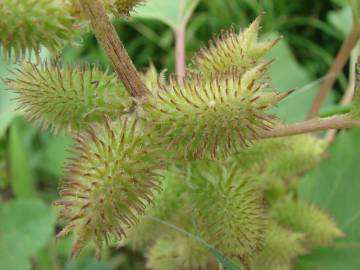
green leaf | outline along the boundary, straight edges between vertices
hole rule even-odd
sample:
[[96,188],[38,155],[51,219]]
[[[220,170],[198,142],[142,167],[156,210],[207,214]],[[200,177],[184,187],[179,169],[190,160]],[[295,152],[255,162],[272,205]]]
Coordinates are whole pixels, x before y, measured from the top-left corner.
[[18,197],[32,197],[34,194],[34,178],[32,170],[30,166],[29,158],[25,149],[25,144],[20,134],[19,129],[19,121],[14,121],[10,129],[9,142],[10,169],[10,181],[14,194]]
[[329,12],[327,16],[327,18],[330,24],[336,29],[345,37],[350,33],[353,26],[353,15],[351,7],[348,5],[343,8],[339,10]]
[[305,177],[300,187],[299,196],[300,198],[314,203],[326,210],[335,217],[346,236],[338,240],[334,247],[318,249],[300,260],[297,266],[296,270],[312,270],[316,269],[337,270],[356,270],[360,269],[360,198],[360,168],[358,164],[360,157],[360,130],[354,130],[341,134],[330,148],[330,158],[326,159],[318,168]]
[[137,17],[144,18],[160,20],[174,29],[178,28],[181,24],[187,21],[198,4],[200,0],[151,0],[145,5],[138,8],[136,14]]
[[30,265],[29,258],[45,245],[53,233],[55,222],[55,216],[47,206],[37,199],[17,199],[0,205],[0,263],[1,269],[12,270],[25,270],[30,269]]
[[40,153],[40,157],[38,162],[37,167],[44,171],[49,173],[58,178],[63,176],[63,166],[65,162],[70,155],[69,151],[70,147],[74,142],[70,137],[64,136],[50,136],[46,142],[44,148]]
[[[275,62],[270,66],[269,75],[272,81],[271,86],[278,92],[288,91],[290,89],[295,89],[294,93],[280,103],[278,107],[271,111],[279,117],[279,118],[287,122],[298,121],[305,119],[315,96],[318,88],[322,80],[317,80],[313,82],[311,77],[304,67],[299,64],[295,58],[288,43],[283,39],[271,50],[267,56],[268,59],[275,59]],[[277,38],[275,33],[264,36],[265,40]],[[332,94],[330,94],[327,103],[332,99]]]

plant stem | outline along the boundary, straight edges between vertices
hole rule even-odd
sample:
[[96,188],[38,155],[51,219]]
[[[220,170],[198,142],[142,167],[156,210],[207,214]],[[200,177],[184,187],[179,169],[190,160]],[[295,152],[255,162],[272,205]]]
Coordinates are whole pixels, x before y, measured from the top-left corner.
[[[356,49],[355,49],[352,54],[350,64],[349,79],[349,83],[346,91],[343,96],[341,100],[340,105],[344,106],[348,106],[351,102],[353,98],[355,93],[356,77],[357,77],[356,70],[356,66],[358,65],[356,61],[358,53]],[[326,141],[331,142],[336,138],[337,130],[333,129],[328,131],[325,137]],[[351,105],[350,108],[351,110]]]
[[[103,5],[100,0],[80,0],[81,5],[84,12],[88,19],[90,19],[91,25],[96,37],[107,53],[114,67],[117,74],[131,95],[138,98],[146,98],[147,89],[133,63],[127,53],[113,26],[107,16]],[[259,138],[265,138],[282,137],[324,130],[345,128],[360,127],[360,120],[353,119],[348,114],[344,115],[318,119],[318,118],[288,125],[279,125],[268,131],[261,131],[258,135]],[[334,82],[336,74],[341,70],[346,62],[351,49],[356,43],[360,36],[360,24],[353,28],[352,32],[344,43],[320,91],[318,96],[313,105],[312,115],[317,115],[319,109],[324,98]],[[186,25],[177,29],[178,33],[177,51],[179,57],[179,61],[177,65],[178,77],[185,73],[185,33]]]
[[357,43],[360,37],[360,24],[358,23],[354,25],[354,26],[351,32],[345,40],[342,45],[340,50],[337,55],[336,58],[327,74],[325,79],[313,103],[308,116],[309,119],[317,117],[317,116],[322,104],[325,100],[326,96],[331,89],[335,82],[338,74],[339,74],[345,65],[349,57],[352,50]]
[[177,77],[181,82],[181,79],[185,76],[186,60],[186,50],[185,46],[186,38],[186,22],[183,22],[175,29],[174,30],[176,42],[176,71]]
[[119,38],[114,27],[111,23],[107,15],[101,0],[80,0],[83,12],[90,21],[93,30],[99,43],[102,45],[111,61],[118,76],[132,97],[143,98],[146,98],[147,89],[133,63],[126,51],[123,44]]
[[316,118],[297,123],[286,125],[281,125],[275,126],[272,130],[258,132],[258,138],[264,139],[265,138],[270,138],[283,137],[313,132],[331,129],[338,129],[349,128],[360,127],[360,120],[353,119],[347,114],[343,115],[325,118]]
[[338,105],[330,107],[330,108],[319,113],[319,115],[321,118],[328,117],[341,114],[345,114],[350,112],[353,105],[351,104],[353,103],[350,103],[346,105]]

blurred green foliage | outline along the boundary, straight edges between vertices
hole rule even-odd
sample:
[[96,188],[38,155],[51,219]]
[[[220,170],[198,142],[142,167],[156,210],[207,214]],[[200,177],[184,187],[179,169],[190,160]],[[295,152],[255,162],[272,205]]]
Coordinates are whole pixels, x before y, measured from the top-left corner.
[[358,269],[360,265],[360,213],[359,209],[360,201],[360,181],[359,183],[360,170],[357,161],[360,157],[359,148],[359,139],[360,133],[358,129],[353,131],[341,134],[329,150],[330,158],[323,162],[323,164],[305,177],[300,187],[300,196],[301,198],[315,203],[325,209],[330,213],[338,220],[341,230],[345,232],[346,237],[341,239],[337,242],[335,247],[319,249],[301,260],[298,265],[298,270],[317,269],[326,269],[330,270],[341,269]]
[[[57,197],[57,187],[62,175],[62,166],[68,155],[67,149],[72,143],[72,139],[62,136],[52,136],[48,131],[41,131],[27,123],[21,115],[15,111],[16,104],[13,100],[13,94],[6,90],[0,80],[0,269],[13,270],[37,269],[42,270],[109,270],[114,269],[137,270],[144,269],[143,256],[127,247],[107,251],[104,262],[99,263],[94,260],[94,250],[90,247],[77,260],[70,262],[66,259],[71,245],[69,239],[55,241],[54,236],[57,228],[51,204]],[[274,35],[282,35],[283,39],[268,57],[277,59],[270,72],[274,86],[280,91],[296,88],[295,94],[283,102],[275,112],[288,122],[303,119],[322,80],[322,76],[326,73],[352,24],[351,9],[347,0],[302,1],[280,0],[200,0],[188,25],[186,42],[189,63],[192,55],[216,33],[233,25],[238,29],[245,27],[257,16],[265,11],[262,31],[264,39]],[[360,176],[356,162],[359,155],[357,149],[359,132],[350,132],[339,137],[331,150],[331,158],[313,172],[306,176],[301,189],[301,197],[318,203],[341,221],[342,229],[348,233],[348,238],[340,240],[335,249],[322,249],[299,262],[298,270],[323,269],[355,270],[360,268],[359,254],[360,230],[358,204],[351,199],[358,197],[360,190],[359,184],[353,181]],[[160,70],[165,69],[173,73],[175,62],[173,29],[182,17],[177,1],[165,1],[173,4],[167,9],[158,10],[161,16],[139,11],[138,16],[128,21],[114,21],[117,30],[135,64],[144,72],[151,62]],[[62,51],[61,59],[73,63],[85,62],[99,63],[105,68],[110,66],[104,51],[100,49],[94,36],[88,32],[78,37],[78,44],[70,44]],[[327,104],[333,107],[347,88],[347,67],[339,77]],[[0,59],[0,74],[2,78],[10,76],[8,70],[15,67]],[[12,250],[19,251],[15,258]]]

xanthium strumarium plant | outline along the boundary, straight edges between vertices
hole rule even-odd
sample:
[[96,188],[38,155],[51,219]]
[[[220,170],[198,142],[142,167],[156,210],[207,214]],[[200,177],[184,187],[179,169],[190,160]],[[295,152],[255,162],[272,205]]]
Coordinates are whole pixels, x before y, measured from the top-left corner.
[[[121,82],[116,76],[95,66],[86,65],[75,67],[51,61],[34,64],[27,61],[31,53],[38,54],[42,46],[56,53],[64,42],[71,39],[79,25],[86,23],[87,18],[94,20],[87,11],[110,12],[120,17],[128,17],[137,4],[145,4],[140,0],[89,1],[3,0],[0,5],[0,49],[10,60],[24,60],[7,81],[8,88],[16,93],[20,109],[29,120],[55,132],[73,135],[76,143],[72,150],[73,154],[67,165],[67,174],[61,185],[60,198],[55,204],[65,225],[58,237],[73,232],[74,242],[71,257],[76,257],[89,241],[95,241],[99,259],[103,244],[128,241],[136,248],[146,251],[147,267],[157,270],[205,269],[219,265],[207,247],[197,240],[154,221],[162,220],[200,238],[228,258],[240,260],[247,269],[263,270],[291,270],[297,257],[311,252],[312,248],[332,245],[335,239],[343,236],[334,219],[316,205],[297,199],[297,187],[302,175],[320,162],[328,144],[323,139],[287,128],[270,111],[292,92],[278,93],[272,89],[267,73],[270,62],[263,60],[264,56],[278,41],[258,41],[260,17],[239,34],[233,29],[222,33],[194,56],[184,78],[168,77],[151,67],[146,73],[129,79],[139,80],[146,90],[143,96],[136,96],[128,81]],[[340,119],[354,123],[359,114],[355,107],[352,112]],[[109,22],[102,17],[91,25],[109,26]],[[100,42],[106,43],[106,35],[100,35]],[[118,63],[109,54],[114,66]],[[123,76],[130,75],[125,68]],[[322,120],[332,122],[339,118]],[[130,60],[123,56],[122,62]]]

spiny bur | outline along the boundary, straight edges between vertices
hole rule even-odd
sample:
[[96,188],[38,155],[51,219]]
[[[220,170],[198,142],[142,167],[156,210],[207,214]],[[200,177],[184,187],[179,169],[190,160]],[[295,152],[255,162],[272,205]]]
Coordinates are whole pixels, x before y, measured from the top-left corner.
[[74,22],[72,17],[65,7],[63,1],[59,0],[2,0],[0,3],[0,51],[8,58],[14,57],[18,59],[30,58],[32,53],[37,55],[40,51],[41,45],[54,52],[62,46],[64,42],[70,40],[74,32],[75,27]]
[[276,158],[268,156],[267,161],[267,165],[264,169],[269,173],[275,175],[279,177],[294,177],[299,176],[312,169],[321,161],[328,143],[323,139],[317,137],[313,135],[306,134],[302,135],[293,136],[288,138],[279,138],[274,140],[282,141],[285,148],[277,153],[273,153],[273,155],[276,155]]
[[179,227],[184,227],[188,226],[187,217],[188,212],[182,211],[183,204],[188,188],[185,180],[185,174],[182,172],[184,168],[178,168],[173,165],[168,167],[166,171],[163,171],[161,175],[161,191],[154,199],[153,204],[146,208],[144,216],[140,217],[138,222],[129,232],[128,237],[133,247],[138,248],[143,246],[147,246],[154,243],[157,239],[171,228],[155,222],[147,217],[154,217],[171,223]]
[[261,21],[261,15],[246,29],[238,35],[233,28],[226,32],[222,32],[219,37],[209,42],[208,48],[202,48],[195,56],[193,60],[193,67],[195,72],[198,72],[205,76],[208,76],[216,72],[223,72],[231,68],[235,67],[242,73],[248,70],[252,67],[276,44],[278,40],[261,42],[257,41],[258,33]]
[[115,15],[123,17],[129,17],[131,12],[135,9],[135,7],[145,3],[145,0],[111,0],[112,3],[113,1],[112,8],[113,10]]
[[63,236],[72,231],[74,232],[74,243],[71,255],[72,258],[76,257],[87,242],[92,239],[97,245],[97,256],[101,257],[101,248],[104,240],[108,245],[112,239],[119,240],[124,238],[127,230],[137,222],[139,216],[143,214],[146,206],[152,202],[155,192],[159,190],[158,172],[161,166],[157,149],[147,144],[144,140],[146,136],[137,120],[129,117],[124,117],[112,123],[109,118],[105,118],[104,124],[89,128],[86,133],[75,138],[77,142],[74,159],[67,166],[69,176],[64,179],[60,192],[61,198],[55,203],[59,208],[61,217],[67,222],[66,227],[59,233],[59,237]]
[[147,255],[147,268],[155,270],[186,270],[190,269],[205,270],[209,269],[209,262],[213,260],[211,255],[204,245],[201,244],[194,239],[187,236],[181,235],[178,233],[172,233],[159,238],[156,242],[150,249]]
[[272,162],[282,155],[283,153],[287,151],[287,145],[286,141],[282,138],[276,138],[274,139],[265,139],[259,140],[255,143],[249,147],[242,149],[237,153],[229,158],[235,162],[236,162],[245,170],[250,170],[255,167],[255,168],[264,168],[268,162]]
[[166,70],[164,70],[159,73],[154,65],[151,63],[149,67],[143,75],[143,79],[146,85],[149,89],[153,89],[158,87],[158,85],[162,85],[166,84],[166,77],[165,79]]
[[226,157],[244,147],[249,146],[252,140],[258,136],[258,131],[271,129],[275,117],[267,113],[267,109],[274,107],[284,98],[289,95],[289,92],[279,94],[275,92],[264,92],[268,85],[263,81],[269,62],[258,65],[242,74],[236,68],[223,73],[219,72],[205,79],[199,75],[193,74],[188,75],[182,82],[171,76],[169,84],[160,84],[149,92],[148,101],[144,104],[145,116],[157,132],[159,137],[164,139],[163,143],[183,157],[189,158],[217,158]]
[[282,200],[289,192],[296,192],[300,177],[306,172],[315,167],[323,158],[327,144],[324,140],[312,135],[299,135],[285,138],[276,138],[259,140],[250,147],[243,149],[229,159],[237,163],[242,169],[254,175],[255,181],[258,189],[263,190],[266,198],[269,203],[274,203],[278,200]]
[[328,145],[326,141],[315,136],[305,134],[307,135],[300,135],[284,138],[279,138],[267,139],[258,141],[250,147],[242,150],[232,158],[238,162],[243,168],[247,168],[258,172],[258,175],[272,177],[279,180],[284,179],[293,179],[300,176],[317,165],[322,160],[327,146]]
[[43,63],[36,65],[25,62],[21,67],[14,72],[14,79],[7,79],[8,88],[12,90],[18,94],[19,109],[22,109],[28,119],[34,121],[44,128],[51,128],[55,133],[62,132],[69,132],[82,130],[90,124],[94,122],[102,121],[102,116],[106,114],[113,119],[125,113],[127,108],[131,107],[131,101],[123,85],[119,83],[115,75],[107,72],[101,71],[98,67],[86,65],[81,67],[73,68],[67,65],[61,66],[48,63]]
[[304,234],[291,231],[282,227],[274,222],[275,223],[271,223],[266,232],[263,247],[260,253],[254,257],[252,264],[252,269],[257,270],[291,270],[293,265],[294,261],[298,256],[306,254],[306,250],[302,244],[305,238]]
[[[136,7],[141,5],[145,3],[147,1],[145,0],[102,0],[102,3],[106,11],[118,17],[124,18],[125,19],[129,18],[131,14],[135,9]],[[79,0],[68,0],[67,5],[68,9],[73,16],[79,19],[84,20],[84,14],[82,14],[81,6],[79,2]]]
[[280,204],[274,208],[275,217],[279,222],[285,226],[287,226],[294,231],[303,233],[306,235],[306,239],[305,243],[307,247],[314,247],[331,245],[335,239],[344,236],[343,232],[338,227],[334,219],[328,215],[325,211],[310,203],[302,201],[291,201],[289,200]]
[[267,213],[263,198],[261,193],[257,191],[253,185],[253,180],[242,171],[235,165],[222,165],[215,162],[200,162],[193,166],[189,176],[191,184],[188,191],[189,201],[192,211],[193,222],[196,230],[199,232],[199,236],[226,256],[230,256],[239,257],[246,262],[260,249],[267,224]]
[[81,5],[80,4],[79,0],[64,0],[64,3],[68,11],[71,15],[72,16],[77,19],[77,20],[82,21],[84,20],[84,16],[82,13]]
[[273,174],[279,177],[289,176],[291,177],[302,173],[314,167],[321,159],[328,144],[324,140],[313,135],[306,134],[282,138],[275,138],[259,140],[250,147],[242,149],[240,152],[230,158],[239,163],[242,168],[257,168],[264,172]]

